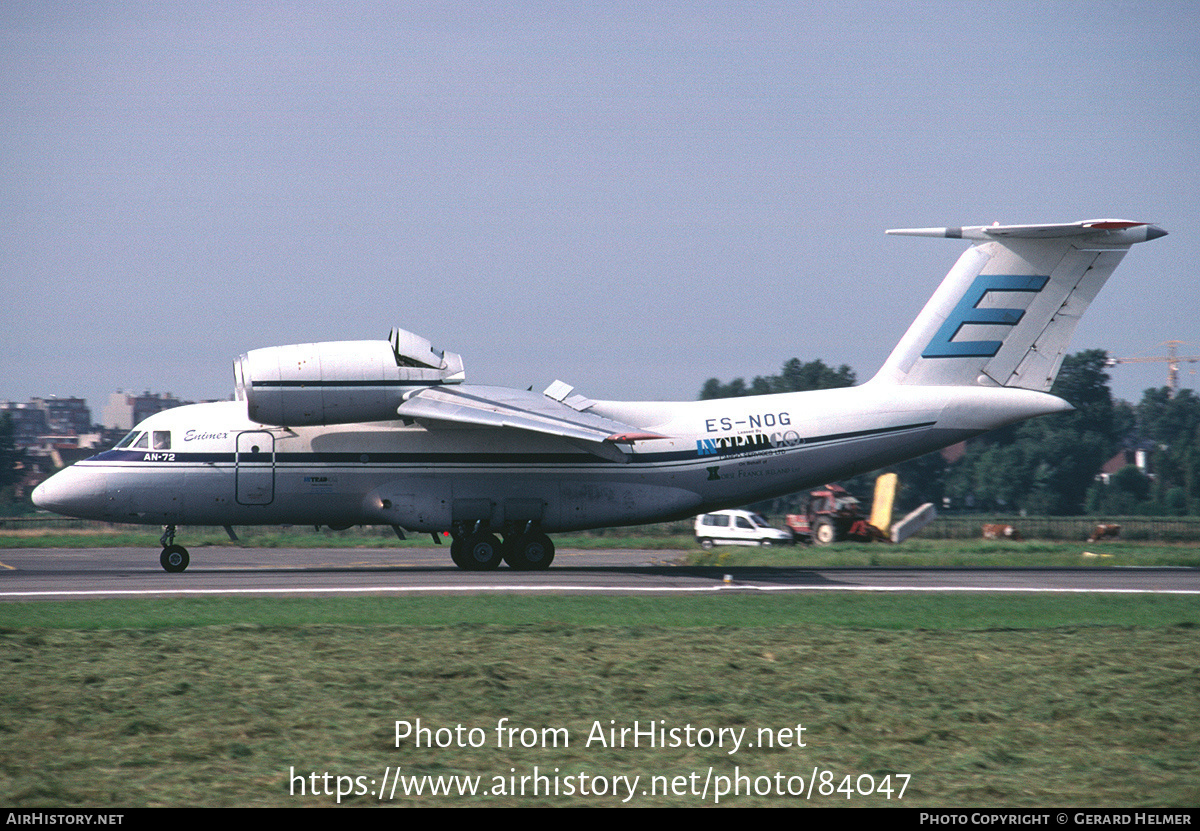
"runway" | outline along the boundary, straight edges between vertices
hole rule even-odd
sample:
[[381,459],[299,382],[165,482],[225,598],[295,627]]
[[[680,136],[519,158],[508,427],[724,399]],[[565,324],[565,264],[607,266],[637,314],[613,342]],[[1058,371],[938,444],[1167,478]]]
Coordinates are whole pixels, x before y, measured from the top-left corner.
[[491,572],[462,572],[451,564],[447,547],[364,549],[279,549],[212,547],[192,549],[190,569],[181,574],[168,574],[159,567],[157,550],[127,548],[51,549],[12,549],[0,552],[0,602],[126,597],[273,596],[323,596],[508,593],[599,594],[660,594],[828,592],[1138,593],[1200,595],[1200,568],[836,568],[696,567],[677,564],[678,552],[633,550],[559,550],[553,566],[545,572],[518,572],[503,567]]

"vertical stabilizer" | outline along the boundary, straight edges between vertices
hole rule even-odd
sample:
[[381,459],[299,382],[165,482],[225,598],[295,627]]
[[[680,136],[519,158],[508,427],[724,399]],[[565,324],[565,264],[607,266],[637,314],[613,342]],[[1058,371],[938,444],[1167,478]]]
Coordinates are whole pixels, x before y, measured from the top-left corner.
[[1166,232],[1154,225],[1122,220],[1093,220],[1069,224],[989,226],[890,230],[886,233],[973,240],[972,246],[965,251],[871,382],[935,386],[962,385],[1002,386],[1049,391],[1079,319],[1133,243],[1162,237]]

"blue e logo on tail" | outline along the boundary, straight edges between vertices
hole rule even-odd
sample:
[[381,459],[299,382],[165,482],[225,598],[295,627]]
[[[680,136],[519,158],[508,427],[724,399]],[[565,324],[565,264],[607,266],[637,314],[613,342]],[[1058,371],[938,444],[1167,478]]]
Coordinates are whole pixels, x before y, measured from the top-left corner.
[[952,312],[935,334],[922,353],[922,358],[969,357],[993,357],[1000,349],[1003,341],[970,341],[954,342],[953,339],[964,324],[982,324],[1015,326],[1024,314],[1024,310],[1004,308],[976,308],[986,294],[993,291],[1030,292],[1036,293],[1044,287],[1050,277],[1033,275],[979,275],[960,299]]

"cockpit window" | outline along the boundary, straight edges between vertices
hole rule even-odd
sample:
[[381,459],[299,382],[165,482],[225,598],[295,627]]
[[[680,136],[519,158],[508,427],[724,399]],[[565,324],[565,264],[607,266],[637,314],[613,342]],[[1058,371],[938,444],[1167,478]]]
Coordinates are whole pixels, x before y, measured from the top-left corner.
[[140,431],[134,430],[129,433],[116,444],[114,448],[122,448],[130,446],[136,438],[140,435]]
[[135,441],[130,446],[136,449],[147,449],[149,444],[149,432],[140,433]]
[[153,431],[153,450],[169,450],[171,447],[171,436],[170,431]]

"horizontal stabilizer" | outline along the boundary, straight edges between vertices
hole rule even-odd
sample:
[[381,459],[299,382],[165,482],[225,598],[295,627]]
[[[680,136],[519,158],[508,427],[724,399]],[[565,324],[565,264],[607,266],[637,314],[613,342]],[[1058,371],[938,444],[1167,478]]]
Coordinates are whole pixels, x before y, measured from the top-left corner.
[[1071,223],[1020,225],[1004,225],[901,229],[887,229],[886,234],[975,240],[984,241],[995,239],[1043,239],[1088,237],[1088,242],[1093,244],[1126,245],[1155,239],[1166,235],[1166,231],[1153,224],[1119,219],[1098,219]]

